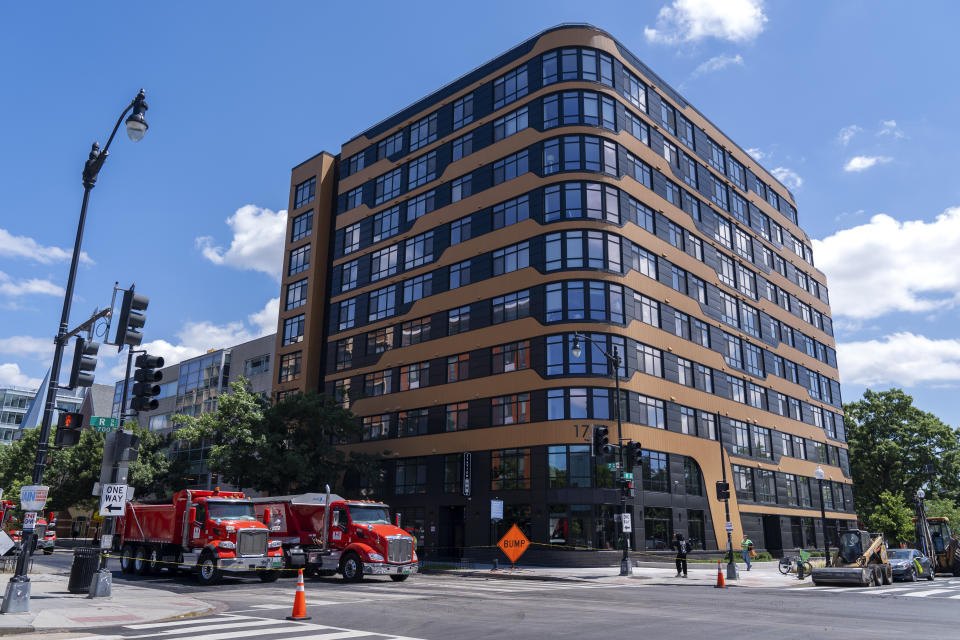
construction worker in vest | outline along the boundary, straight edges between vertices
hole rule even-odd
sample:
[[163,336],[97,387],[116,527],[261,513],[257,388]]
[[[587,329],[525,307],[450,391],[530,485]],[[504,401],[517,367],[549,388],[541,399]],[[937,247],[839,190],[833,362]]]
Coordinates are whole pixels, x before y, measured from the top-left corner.
[[744,534],[741,541],[742,553],[743,559],[747,567],[747,571],[751,571],[751,563],[750,556],[753,549],[753,543],[746,534]]

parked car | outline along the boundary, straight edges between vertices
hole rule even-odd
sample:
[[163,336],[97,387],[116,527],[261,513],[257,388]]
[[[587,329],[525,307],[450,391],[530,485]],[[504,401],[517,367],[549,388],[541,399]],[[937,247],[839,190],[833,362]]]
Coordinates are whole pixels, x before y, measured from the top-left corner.
[[934,580],[934,570],[931,560],[916,549],[889,549],[888,555],[892,568],[894,580],[916,581],[920,578],[925,578],[930,581]]

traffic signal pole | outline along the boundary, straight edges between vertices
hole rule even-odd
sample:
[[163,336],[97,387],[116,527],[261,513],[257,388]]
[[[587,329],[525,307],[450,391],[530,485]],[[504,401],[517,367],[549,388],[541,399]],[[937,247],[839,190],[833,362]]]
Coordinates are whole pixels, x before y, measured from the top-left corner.
[[[616,396],[615,407],[618,433],[620,472],[621,479],[625,470],[624,441],[622,433],[621,398],[619,368],[621,362],[618,347],[614,345],[612,358],[614,366]],[[629,559],[628,550],[628,534],[623,530],[627,508],[627,494],[625,484],[622,480],[620,490],[620,503],[622,552],[620,576],[632,575],[632,564]]]

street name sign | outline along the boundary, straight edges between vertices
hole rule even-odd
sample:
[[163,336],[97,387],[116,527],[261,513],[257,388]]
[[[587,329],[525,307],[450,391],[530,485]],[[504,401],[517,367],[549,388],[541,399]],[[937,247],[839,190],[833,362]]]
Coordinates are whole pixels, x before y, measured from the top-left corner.
[[90,420],[90,426],[94,428],[95,432],[105,433],[117,428],[119,423],[118,418],[93,416]]
[[100,506],[99,511],[99,516],[119,516],[123,515],[127,498],[127,485],[123,484],[106,484],[102,485]]
[[633,480],[635,475],[631,472],[624,472],[623,477],[626,480]]
[[522,556],[529,547],[529,540],[515,523],[500,540],[497,546],[505,553],[509,560],[513,563]]
[[42,511],[48,498],[49,487],[40,485],[23,486],[20,493],[21,509],[24,511]]

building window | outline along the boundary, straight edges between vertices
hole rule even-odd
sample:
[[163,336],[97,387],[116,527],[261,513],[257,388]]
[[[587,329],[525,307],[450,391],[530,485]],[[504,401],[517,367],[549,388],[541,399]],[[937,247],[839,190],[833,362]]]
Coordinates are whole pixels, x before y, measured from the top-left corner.
[[396,464],[394,490],[397,495],[405,495],[426,493],[427,485],[427,464],[424,457],[397,460]]
[[467,260],[450,266],[449,273],[449,278],[448,289],[454,289],[469,284],[471,280],[471,261]]
[[682,406],[679,407],[680,419],[680,432],[689,435],[697,435],[697,427],[695,413],[694,409]]
[[455,139],[452,146],[452,160],[455,161],[459,160],[471,154],[473,150],[473,133],[471,132]]
[[623,82],[621,86],[621,92],[631,103],[645,113],[647,112],[646,87],[641,81],[624,66],[623,69]]
[[494,110],[498,109],[526,95],[528,91],[528,79],[526,66],[522,66],[494,80]]
[[437,139],[437,127],[438,115],[434,113],[411,125],[409,136],[410,141],[409,146],[409,151],[413,152],[434,141]]
[[548,447],[548,479],[550,488],[588,488],[592,486],[592,472],[593,460],[589,445],[562,445]]
[[339,303],[338,314],[338,330],[342,331],[353,327],[355,323],[356,305],[356,299],[350,299]]
[[310,253],[310,243],[290,251],[289,260],[288,275],[292,275],[304,271],[309,267]]
[[392,393],[392,369],[388,369],[382,371],[366,374],[364,377],[364,391],[366,395],[371,397],[384,395]]
[[732,465],[732,472],[735,490],[738,500],[742,500],[751,502],[755,501],[754,492],[753,477],[751,468],[738,465]]
[[398,256],[399,251],[398,244],[375,251],[371,257],[371,273],[370,278],[371,282],[376,281],[389,276],[395,274],[397,270]]
[[473,94],[471,93],[453,102],[453,130],[458,129],[473,121]]
[[310,211],[293,219],[291,242],[295,242],[304,238],[312,233],[313,212]]
[[684,457],[684,482],[686,494],[691,495],[699,496],[703,495],[703,490],[702,475],[699,466],[694,458],[690,457]]
[[642,453],[642,463],[643,489],[646,491],[669,492],[669,478],[668,457],[666,453],[644,450]]
[[432,212],[435,208],[435,190],[431,190],[415,197],[407,201],[406,206],[406,218],[409,223],[428,213]]
[[398,412],[398,437],[406,437],[426,434],[428,430],[428,410],[424,408]]
[[529,354],[530,344],[528,340],[518,342],[510,343],[493,347],[492,351],[493,363],[493,374],[505,373],[529,368]]
[[283,331],[282,346],[298,343],[303,340],[305,314],[301,314],[285,319],[283,325]]
[[777,503],[775,475],[773,471],[765,470],[757,470],[756,486],[757,488],[757,501],[763,503]]
[[[380,354],[390,349],[394,348],[394,327],[386,327],[371,332],[367,334],[367,354]],[[427,324],[429,328],[429,321]]]
[[365,165],[365,152],[360,152],[345,160],[342,168],[344,177],[354,174],[363,169]]
[[523,393],[496,397],[492,398],[492,424],[495,426],[525,423],[529,421],[529,393]]
[[773,458],[772,443],[772,437],[770,429],[751,425],[753,456],[771,459]]
[[499,118],[494,121],[494,141],[498,141],[514,134],[528,126],[528,108],[524,107]]
[[443,479],[443,489],[444,493],[455,494],[460,493],[462,487],[463,471],[461,461],[461,454],[444,454],[443,463],[444,474]]
[[525,195],[499,204],[494,206],[493,211],[493,228],[497,229],[508,226],[529,218],[529,197]]
[[[429,316],[422,318],[405,322],[401,326],[401,346],[408,346],[429,340],[430,336],[431,321]],[[379,353],[387,349],[380,349],[375,352]]]
[[362,420],[362,425],[361,440],[366,441],[385,439],[390,437],[392,414],[379,415],[364,417]]
[[340,266],[340,291],[341,293],[349,291],[357,286],[358,278],[358,274],[359,260],[355,260],[344,263]]
[[470,305],[466,305],[455,309],[448,310],[448,320],[447,335],[455,335],[469,330],[470,316]]
[[402,186],[401,182],[402,178],[402,172],[401,168],[397,168],[376,178],[375,185],[375,204],[378,205],[391,199],[399,195],[401,191]]
[[358,223],[344,228],[344,246],[343,251],[344,255],[348,254],[359,249],[360,243],[360,224]]
[[730,420],[734,438],[734,445],[733,450],[736,455],[749,457],[751,454],[749,432],[747,424],[736,420]]
[[447,359],[447,377],[446,382],[449,383],[465,380],[469,378],[469,353],[459,354],[460,355],[450,356]]
[[452,246],[468,240],[471,238],[471,216],[467,216],[451,223],[450,228],[450,245]]
[[397,205],[375,215],[373,221],[373,234],[372,241],[376,243],[393,236],[397,234],[399,230],[400,212],[400,207]]
[[446,405],[446,415],[445,430],[449,432],[463,430],[468,428],[468,416],[469,414],[467,402],[462,402]]
[[432,295],[432,274],[426,274],[404,281],[404,303],[411,303],[422,298]]
[[401,131],[390,136],[379,143],[377,149],[377,158],[378,160],[392,156],[402,151],[403,145],[403,132]]
[[472,195],[472,174],[468,174],[455,179],[451,184],[451,202],[457,202]]
[[515,489],[530,489],[530,449],[507,449],[491,451],[491,490],[495,491]]
[[363,203],[363,191],[362,187],[357,187],[347,192],[345,199],[344,211],[346,211],[359,206]]
[[312,177],[296,186],[295,191],[295,210],[313,201],[315,196],[316,178]]
[[413,160],[408,163],[408,190],[422,185],[436,178],[437,163],[436,158],[436,150],[425,155]]
[[354,338],[350,337],[336,341],[336,360],[335,364],[337,372],[352,367],[352,361]]
[[371,322],[391,316],[395,314],[396,296],[396,286],[389,286],[369,293],[368,314],[368,321]]
[[407,240],[405,246],[405,269],[409,270],[433,261],[433,241],[434,235],[432,230],[413,237]]
[[299,376],[301,369],[302,352],[298,352],[281,355],[278,382],[282,383],[291,381],[295,379]]
[[510,321],[529,316],[530,295],[529,290],[524,290],[502,296],[493,299],[492,310],[493,324],[497,324]]
[[251,359],[246,360],[244,364],[244,376],[249,378],[254,375],[265,373],[269,371],[270,359],[270,354],[265,354]]
[[647,345],[637,344],[638,370],[648,375],[659,377],[663,377],[662,351]]
[[493,172],[494,170],[493,178],[494,184],[499,184],[517,177],[518,176],[528,172],[528,152],[524,150],[499,160],[494,163]]
[[493,251],[493,268],[494,276],[498,276],[524,268],[529,267],[529,242],[526,241]]
[[305,305],[307,296],[307,278],[287,285],[285,310],[290,310]]
[[402,366],[400,368],[400,391],[414,390],[429,385],[429,362],[421,362]]

